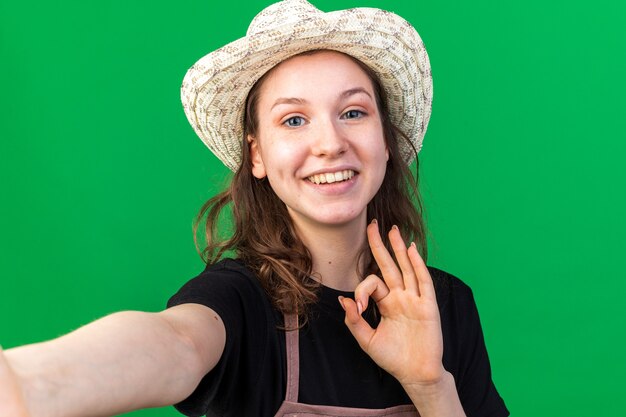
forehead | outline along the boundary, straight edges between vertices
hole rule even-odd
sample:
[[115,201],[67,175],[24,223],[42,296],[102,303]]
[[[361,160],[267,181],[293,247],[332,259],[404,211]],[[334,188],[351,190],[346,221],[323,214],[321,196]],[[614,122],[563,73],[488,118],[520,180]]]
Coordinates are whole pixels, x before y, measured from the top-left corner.
[[302,94],[316,97],[332,91],[338,92],[336,89],[362,87],[373,95],[373,84],[371,76],[366,72],[364,65],[348,55],[334,51],[323,50],[308,52],[292,57],[282,62],[273,68],[262,78],[259,92],[261,101],[265,98],[286,93],[293,94]]

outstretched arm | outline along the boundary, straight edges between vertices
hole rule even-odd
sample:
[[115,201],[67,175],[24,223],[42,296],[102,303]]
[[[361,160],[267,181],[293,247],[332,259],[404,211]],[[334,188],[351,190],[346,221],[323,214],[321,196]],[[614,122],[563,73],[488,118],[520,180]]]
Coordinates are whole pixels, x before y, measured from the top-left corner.
[[213,310],[197,304],[182,304],[159,313],[123,312],[112,314],[52,341],[19,347],[5,351],[6,358],[15,375],[18,388],[11,384],[10,369],[0,367],[0,397],[23,395],[30,415],[40,417],[70,417],[111,416],[136,409],[171,405],[184,399],[194,390],[203,376],[214,367],[221,356],[225,342],[225,332],[223,322]]
[[[457,417],[465,416],[456,389],[453,376],[443,368],[443,341],[438,307],[432,279],[414,244],[407,248],[397,227],[391,229],[389,236],[396,262],[383,244],[377,225],[374,221],[367,229],[369,243],[374,257],[381,271],[382,278],[371,274],[355,288],[355,300],[345,298],[340,301],[346,312],[346,324],[364,351],[381,367],[398,379],[422,416]],[[370,296],[376,302],[382,318],[375,330],[360,316],[367,306]]]

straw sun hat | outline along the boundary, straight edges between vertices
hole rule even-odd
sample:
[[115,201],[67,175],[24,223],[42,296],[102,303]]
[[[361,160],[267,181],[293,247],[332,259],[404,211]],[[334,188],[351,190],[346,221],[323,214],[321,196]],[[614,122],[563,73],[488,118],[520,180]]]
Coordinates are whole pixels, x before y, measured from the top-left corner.
[[[304,0],[286,0],[271,5],[260,12],[252,21],[245,36],[201,58],[187,72],[181,87],[181,97],[185,114],[197,134],[213,153],[232,171],[237,170],[241,162],[241,148],[243,141],[243,123],[246,98],[251,88],[260,77],[273,67],[290,57],[305,51],[320,49],[336,50],[355,57],[373,70],[378,76],[386,93],[391,121],[409,137],[416,149],[420,150],[431,112],[432,96],[432,79],[429,61],[423,42],[415,30],[407,21],[395,14],[375,8],[357,8],[324,13]],[[409,164],[413,158],[412,150],[406,145],[401,151],[404,159]]]

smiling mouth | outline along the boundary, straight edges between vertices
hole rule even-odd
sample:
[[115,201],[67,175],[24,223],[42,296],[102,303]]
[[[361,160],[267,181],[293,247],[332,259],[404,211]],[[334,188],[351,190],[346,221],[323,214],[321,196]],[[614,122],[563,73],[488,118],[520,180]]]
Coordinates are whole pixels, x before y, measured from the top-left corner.
[[307,179],[311,182],[317,184],[333,183],[336,182],[346,181],[352,178],[356,173],[352,170],[344,170],[335,172],[319,174],[310,176]]

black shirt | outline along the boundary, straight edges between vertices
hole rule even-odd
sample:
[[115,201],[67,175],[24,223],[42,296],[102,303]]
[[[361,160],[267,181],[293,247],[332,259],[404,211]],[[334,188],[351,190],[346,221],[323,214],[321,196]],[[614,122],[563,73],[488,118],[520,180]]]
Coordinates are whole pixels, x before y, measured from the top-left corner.
[[[185,303],[198,303],[212,308],[223,320],[226,330],[226,345],[222,357],[213,370],[206,375],[192,395],[175,407],[187,416],[273,416],[284,399],[286,382],[285,336],[279,328],[283,323],[282,314],[273,308],[260,283],[252,272],[238,261],[227,259],[206,268],[204,272],[184,285],[168,302],[168,307]],[[344,312],[336,299],[340,295],[353,298],[354,294],[321,286],[319,302],[311,308],[307,325],[300,332],[300,380],[299,401],[303,403],[348,407],[381,408],[412,403],[396,379],[380,368],[362,351],[344,323]],[[501,417],[509,414],[491,379],[491,371],[478,314],[470,288],[457,278],[439,269],[428,267],[435,285],[441,318],[444,346],[443,365],[454,377],[461,402],[468,417],[478,416]],[[371,302],[363,316],[374,325],[376,315]]]

